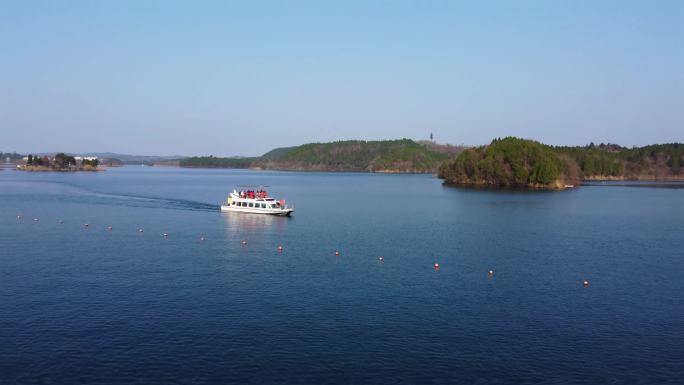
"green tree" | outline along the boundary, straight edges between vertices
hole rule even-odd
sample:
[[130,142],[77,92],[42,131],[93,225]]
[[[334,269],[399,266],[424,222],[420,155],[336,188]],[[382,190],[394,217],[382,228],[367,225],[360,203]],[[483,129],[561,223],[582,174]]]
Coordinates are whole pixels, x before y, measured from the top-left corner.
[[531,182],[545,185],[554,182],[558,177],[559,171],[557,167],[554,162],[549,159],[543,159],[535,164],[533,172],[531,176]]
[[76,165],[76,161],[74,157],[73,156],[69,156],[64,153],[59,153],[55,155],[55,167],[58,168],[67,168],[71,166],[75,166]]

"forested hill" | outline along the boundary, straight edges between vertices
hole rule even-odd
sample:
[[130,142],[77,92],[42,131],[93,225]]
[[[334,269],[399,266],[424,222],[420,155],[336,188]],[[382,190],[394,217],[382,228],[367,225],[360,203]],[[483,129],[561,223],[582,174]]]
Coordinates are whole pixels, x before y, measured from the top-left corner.
[[480,186],[536,188],[543,189],[562,189],[569,185],[577,185],[581,180],[592,179],[651,179],[655,180],[682,179],[681,166],[684,162],[684,144],[678,143],[648,146],[637,148],[625,148],[615,145],[591,145],[583,147],[552,147],[538,142],[511,137],[495,139],[489,145],[465,150],[456,157],[442,164],[438,174],[447,184]]
[[438,176],[450,184],[463,185],[501,187],[521,187],[562,189],[565,185],[576,184],[580,175],[576,163],[566,156],[562,156],[551,147],[534,141],[509,137],[493,140],[490,145],[464,150],[455,158],[446,162],[440,167]]
[[682,166],[684,162],[684,143],[671,143],[669,144],[660,144],[641,147],[627,148],[609,144],[596,146],[592,144],[584,147],[558,147],[554,148],[560,153],[569,156],[576,162],[581,171],[582,179],[594,179],[605,180],[609,179],[644,180],[657,180],[680,179],[684,177]]
[[259,157],[247,158],[196,157],[183,159],[180,163],[181,167],[249,168],[256,168],[280,170],[319,171],[345,171],[401,173],[408,172],[427,173],[436,171],[440,164],[448,158],[450,153],[455,152],[453,147],[442,147],[419,143],[409,139],[373,141],[354,140],[325,143],[312,143],[299,146],[275,149]]

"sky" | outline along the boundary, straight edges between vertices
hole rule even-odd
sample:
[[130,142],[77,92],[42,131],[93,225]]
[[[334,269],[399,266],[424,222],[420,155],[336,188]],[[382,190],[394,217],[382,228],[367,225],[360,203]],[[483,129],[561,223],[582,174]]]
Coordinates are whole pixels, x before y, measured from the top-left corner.
[[309,1],[18,1],[0,0],[0,151],[34,152],[51,151],[82,152],[106,151],[153,155],[259,155],[275,147],[349,139],[427,139],[432,131],[437,142],[472,145],[488,144],[494,137],[517,136],[560,146],[607,142],[631,146],[684,140],[684,1]]

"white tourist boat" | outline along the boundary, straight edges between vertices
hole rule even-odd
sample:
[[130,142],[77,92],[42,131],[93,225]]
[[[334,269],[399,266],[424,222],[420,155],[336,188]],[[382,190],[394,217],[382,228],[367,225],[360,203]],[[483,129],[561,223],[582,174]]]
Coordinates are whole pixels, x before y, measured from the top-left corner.
[[221,204],[221,211],[226,212],[238,212],[286,216],[290,216],[295,210],[291,207],[286,205],[284,200],[278,200],[269,196],[266,190],[260,188],[259,190],[242,190],[238,192],[235,188],[230,194],[226,201]]

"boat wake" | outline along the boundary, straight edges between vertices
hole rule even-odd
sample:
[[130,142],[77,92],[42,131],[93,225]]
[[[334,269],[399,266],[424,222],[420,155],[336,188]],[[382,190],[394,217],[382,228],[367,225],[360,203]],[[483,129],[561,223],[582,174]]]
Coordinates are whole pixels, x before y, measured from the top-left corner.
[[150,196],[126,194],[108,194],[96,193],[97,195],[109,198],[115,198],[125,204],[130,206],[139,207],[156,208],[182,210],[195,211],[208,211],[215,212],[219,210],[219,205],[190,200],[169,198]]
[[99,205],[167,209],[193,211],[216,212],[220,209],[220,205],[191,200],[155,196],[139,194],[109,193],[94,191],[80,186],[65,182],[45,181],[24,181],[8,181],[5,186],[16,190],[18,197],[25,197],[33,195],[39,195],[41,200],[46,201]]

